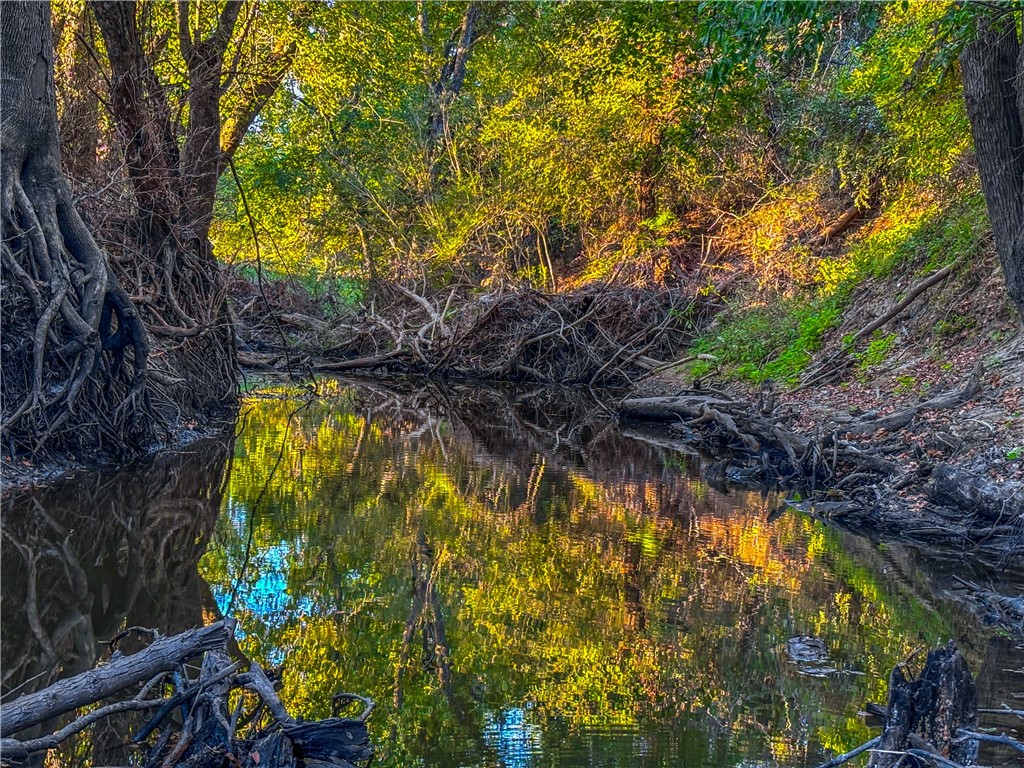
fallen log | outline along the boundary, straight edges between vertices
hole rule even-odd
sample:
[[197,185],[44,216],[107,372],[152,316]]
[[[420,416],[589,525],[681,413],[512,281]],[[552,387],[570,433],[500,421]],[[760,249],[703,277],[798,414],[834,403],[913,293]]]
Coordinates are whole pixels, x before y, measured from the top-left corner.
[[0,706],[0,736],[7,737],[24,729],[101,700],[130,687],[149,680],[162,673],[172,671],[185,661],[224,646],[234,630],[234,620],[227,619],[171,637],[160,637],[143,651],[129,656],[118,655],[106,664]]
[[[872,207],[869,203],[860,204],[855,202],[844,211],[835,222],[814,238],[809,244],[813,247],[825,245],[832,239],[842,234],[857,220],[870,214]],[[866,199],[870,200],[876,196],[881,188],[881,182],[873,181],[867,190]]]
[[928,497],[935,503],[966,511],[989,521],[1000,521],[1024,524],[1024,483],[997,483],[985,477],[948,464],[939,464],[932,471],[927,488]]
[[623,400],[618,407],[620,418],[626,421],[654,421],[672,424],[695,447],[717,456],[725,455],[733,463],[739,463],[750,480],[762,484],[783,482],[801,484],[814,488],[822,481],[835,481],[840,471],[859,472],[874,477],[887,477],[896,472],[898,466],[884,456],[840,439],[841,430],[811,436],[794,431],[785,425],[792,417],[791,413],[777,409],[766,413],[763,405],[732,399],[720,393],[693,393],[671,397],[637,398]]
[[896,317],[908,307],[923,293],[932,287],[942,282],[952,274],[961,266],[962,262],[957,261],[936,271],[911,287],[906,296],[879,317],[845,338],[840,348],[826,357],[803,375],[800,389],[826,384],[837,379],[849,360],[847,356],[857,343]]
[[[141,764],[146,768],[166,768],[234,765],[243,768],[291,768],[302,765],[312,768],[349,768],[372,759],[374,753],[365,724],[375,703],[357,694],[337,693],[332,700],[335,705],[357,701],[365,706],[358,718],[331,717],[323,720],[304,723],[290,716],[277,694],[270,676],[254,662],[247,673],[238,673],[241,662],[232,662],[226,651],[236,622],[227,619],[212,625],[168,638],[158,637],[149,647],[128,657],[120,657],[107,664],[3,706],[3,736],[0,740],[0,760],[5,766],[29,760],[35,754],[53,749],[69,738],[113,714],[157,710],[148,723],[139,730],[132,742],[140,745],[161,729]],[[99,706],[47,736],[28,740],[9,738],[11,733],[135,687],[155,671],[133,698]],[[198,677],[191,679],[181,661],[203,655]],[[245,718],[241,716],[246,701],[252,698],[245,690],[256,694],[256,704]],[[229,697],[233,689],[243,691],[230,715]],[[172,681],[176,691],[169,698],[158,694]],[[181,723],[172,723],[172,713],[181,712]],[[72,697],[61,701],[62,693]],[[7,716],[15,718],[13,727]]]
[[967,380],[958,389],[937,395],[924,401],[881,418],[872,420],[864,420],[846,425],[842,429],[845,433],[865,435],[882,430],[892,432],[909,425],[920,412],[928,410],[943,410],[965,404],[980,392],[984,368],[980,362],[972,371]]

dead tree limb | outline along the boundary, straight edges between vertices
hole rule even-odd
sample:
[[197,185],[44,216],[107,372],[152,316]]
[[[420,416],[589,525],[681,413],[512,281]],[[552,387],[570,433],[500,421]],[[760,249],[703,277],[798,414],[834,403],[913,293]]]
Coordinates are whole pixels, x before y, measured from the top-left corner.
[[824,359],[806,374],[800,388],[804,388],[823,384],[835,379],[841,371],[841,362],[850,350],[861,340],[883,326],[902,312],[919,296],[930,288],[946,279],[961,266],[961,261],[956,261],[938,270],[910,288],[905,297],[880,316],[845,339],[840,348]]
[[834,768],[847,762],[857,756],[867,751],[872,749],[880,743],[881,736],[872,739],[851,750],[832,759],[816,767],[819,768]]
[[159,638],[144,650],[129,656],[117,656],[107,664],[59,682],[40,691],[22,697],[0,707],[0,734],[6,737],[16,732],[108,697],[121,690],[153,678],[163,672],[173,671],[185,660],[198,656],[209,650],[223,647],[234,630],[234,619],[225,619],[216,623],[171,637]]
[[973,740],[984,741],[1008,746],[1024,755],[1024,743],[1003,734],[998,735],[981,733],[964,729],[959,729],[960,738],[957,741],[969,741]]

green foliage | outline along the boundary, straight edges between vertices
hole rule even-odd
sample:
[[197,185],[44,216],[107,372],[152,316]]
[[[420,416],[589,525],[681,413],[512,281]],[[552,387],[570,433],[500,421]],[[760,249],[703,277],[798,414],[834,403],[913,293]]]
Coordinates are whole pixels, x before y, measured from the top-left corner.
[[[697,340],[690,353],[713,355],[719,362],[698,361],[690,366],[689,373],[697,377],[716,370],[727,376],[760,383],[768,379],[794,385],[828,332],[837,325],[856,288],[865,280],[883,278],[912,264],[922,274],[957,261],[967,262],[977,254],[988,231],[983,196],[972,186],[945,198],[926,191],[898,196],[884,209],[874,227],[837,256],[820,259],[816,264],[816,280],[813,287],[788,297],[779,296],[767,307],[748,309],[738,306],[715,330]],[[881,362],[893,342],[877,336],[859,356],[864,369]]]
[[[955,48],[942,42],[951,32],[955,7],[952,3],[917,1],[885,5],[878,28],[864,43],[853,50],[850,65],[845,68],[837,83],[838,93],[855,102],[871,104],[878,117],[876,143],[872,151],[880,162],[912,179],[927,179],[948,174],[970,146],[970,132],[956,71]],[[848,170],[841,162],[840,171]]]
[[935,327],[935,335],[940,338],[955,336],[964,331],[975,327],[977,321],[972,317],[957,313],[953,313],[937,323]]
[[[764,164],[766,152],[785,174],[802,173],[833,163],[843,184],[857,184],[882,166],[915,176],[942,175],[951,168],[968,138],[949,58],[930,30],[949,16],[947,4],[915,3],[902,7],[831,3],[651,4],[484,4],[462,88],[444,108],[445,131],[439,153],[428,136],[433,92],[444,70],[448,39],[458,36],[464,3],[423,3],[427,34],[423,37],[416,3],[382,4],[336,3],[316,7],[288,80],[248,138],[235,161],[262,239],[264,260],[279,271],[356,276],[427,269],[442,274],[457,270],[478,278],[507,271],[531,279],[555,262],[561,271],[576,269],[583,280],[603,278],[622,262],[635,262],[666,246],[685,228],[682,212],[707,205],[743,205],[771,183],[775,171]],[[222,259],[252,259],[254,249],[250,226],[232,181],[222,182],[215,236]],[[570,236],[551,238],[554,227]]]
[[[858,285],[912,264],[923,273],[977,252],[988,228],[982,194],[962,180],[970,140],[955,58],[971,34],[975,10],[962,3],[914,1],[902,3],[483,3],[461,88],[440,105],[436,95],[467,8],[466,3],[337,3],[316,5],[290,74],[235,158],[268,271],[297,278],[347,307],[359,302],[367,281],[377,276],[481,283],[510,279],[544,289],[620,277],[658,281],[697,267],[688,257],[698,239],[726,240],[722,253],[741,252],[760,285],[755,308],[735,311],[693,350],[716,356],[725,375],[793,383],[835,324]],[[250,223],[232,180],[222,180],[214,236],[222,259],[251,263],[256,255]],[[822,251],[812,239],[841,206],[882,207],[875,224],[847,237],[847,248]],[[432,138],[431,119],[442,115],[443,135]],[[699,376],[714,367],[702,360],[691,368]]]
[[896,395],[905,395],[913,393],[917,391],[919,384],[918,379],[912,375],[906,374],[896,377],[893,393]]
[[885,362],[898,336],[896,333],[885,334],[879,329],[874,332],[868,345],[863,351],[855,353],[854,357],[858,362],[858,369],[863,373]]
[[812,302],[787,301],[770,308],[738,313],[728,318],[716,334],[703,336],[691,349],[692,354],[712,355],[718,362],[699,361],[691,365],[689,372],[691,376],[702,376],[717,368],[725,374],[760,384],[769,380],[789,385],[794,384],[816,350],[821,346],[824,335],[839,322],[842,304],[832,296]]

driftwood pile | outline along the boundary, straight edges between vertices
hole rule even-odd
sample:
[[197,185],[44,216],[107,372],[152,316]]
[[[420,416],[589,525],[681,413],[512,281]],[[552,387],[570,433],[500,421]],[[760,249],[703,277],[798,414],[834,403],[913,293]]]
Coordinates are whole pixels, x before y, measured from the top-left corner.
[[[619,404],[620,417],[627,422],[652,421],[666,423],[684,449],[697,449],[710,457],[705,473],[710,484],[719,486],[726,481],[748,485],[799,490],[804,496],[803,506],[838,521],[870,527],[907,538],[930,539],[943,538],[956,545],[983,541],[995,551],[1024,547],[1024,484],[1010,482],[1001,484],[952,465],[921,460],[912,470],[906,467],[907,436],[900,431],[912,424],[920,413],[959,406],[974,397],[980,391],[982,371],[979,366],[961,387],[883,417],[841,415],[809,432],[792,428],[801,413],[775,405],[772,392],[764,392],[756,403],[713,390],[686,390],[673,397],[626,399]],[[927,500],[927,513],[909,516],[898,494],[912,486]]]
[[[255,662],[242,672],[243,662],[232,661],[227,652],[236,624],[231,618],[171,637],[160,637],[155,631],[131,628],[155,638],[144,650],[127,656],[115,651],[108,663],[0,706],[0,763],[15,766],[61,744],[97,722],[122,713],[147,713],[148,717],[130,739],[144,753],[144,767],[235,768],[287,768],[302,765],[312,768],[349,768],[370,760],[373,754],[365,722],[375,706],[370,699],[342,692],[333,697],[336,709],[359,701],[364,709],[356,718],[336,717],[305,723],[290,716],[277,694],[270,676]],[[66,724],[60,725],[61,717],[111,698],[115,700],[92,709]],[[19,737],[27,728],[57,728],[48,734],[31,738]],[[185,664],[201,658],[197,666]]]
[[235,299],[242,337],[240,360],[243,365],[320,372],[385,371],[395,373],[417,373],[445,377],[601,386],[628,385],[638,377],[669,365],[689,340],[698,315],[709,307],[708,299],[697,299],[674,290],[605,285],[591,286],[574,292],[553,294],[522,288],[483,294],[460,293],[457,289],[431,299],[401,284],[391,283],[376,287],[373,300],[355,314],[327,320],[320,307],[311,307],[308,313],[297,312],[294,294],[266,296],[260,293]]

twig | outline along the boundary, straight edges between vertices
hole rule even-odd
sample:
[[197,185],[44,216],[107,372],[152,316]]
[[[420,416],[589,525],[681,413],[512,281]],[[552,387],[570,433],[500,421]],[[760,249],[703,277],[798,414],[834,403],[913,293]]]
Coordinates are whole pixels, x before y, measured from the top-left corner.
[[962,736],[956,740],[957,742],[969,740],[975,740],[1001,744],[1010,747],[1015,750],[1024,754],[1024,744],[1004,734],[998,735],[980,733],[961,728],[957,732]]
[[816,767],[818,768],[834,768],[845,763],[866,751],[870,750],[881,742],[881,736],[874,738],[850,751],[841,755],[835,757],[827,762]]
[[996,714],[1011,714],[1024,719],[1024,710],[1020,710],[1012,709],[1005,705],[1003,708],[979,708],[977,713]]

